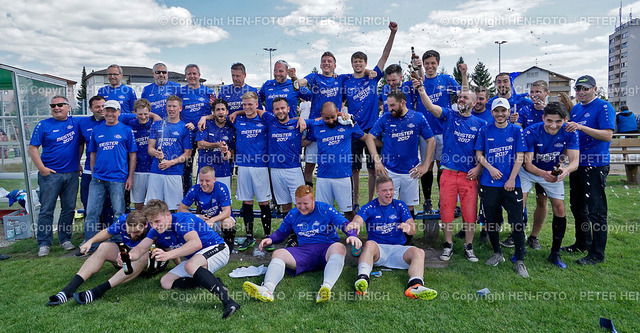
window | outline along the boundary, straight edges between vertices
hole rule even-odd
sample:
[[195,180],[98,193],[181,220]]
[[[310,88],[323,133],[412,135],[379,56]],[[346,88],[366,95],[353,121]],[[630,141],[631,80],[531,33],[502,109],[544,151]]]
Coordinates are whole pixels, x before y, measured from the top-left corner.
[[622,37],[623,39],[628,37],[628,32],[626,32],[622,34]]
[[621,52],[620,58],[626,58],[627,56],[627,52],[623,52],[622,54]]
[[628,42],[624,42],[623,44],[622,42],[622,48],[626,48],[628,46]]
[[627,72],[622,72],[621,75],[621,77],[626,77],[627,76]]

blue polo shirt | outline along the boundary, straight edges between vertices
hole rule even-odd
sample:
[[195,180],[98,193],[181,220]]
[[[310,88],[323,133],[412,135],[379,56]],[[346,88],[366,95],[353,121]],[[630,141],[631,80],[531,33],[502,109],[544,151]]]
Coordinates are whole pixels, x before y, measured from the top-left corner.
[[284,83],[280,83],[273,79],[265,82],[260,89],[258,94],[260,101],[264,101],[264,110],[272,113],[273,111],[272,103],[275,98],[280,97],[287,99],[289,107],[289,117],[293,118],[297,117],[298,98],[301,98],[305,100],[309,100],[309,94],[304,94],[305,91],[308,92],[307,88],[305,87],[297,91],[294,90],[291,80],[287,79]]
[[361,78],[354,78],[352,74],[341,75],[343,78],[343,95],[347,102],[349,114],[353,115],[353,118],[360,127],[365,131],[370,129],[378,118],[379,110],[377,89],[379,81],[384,75],[379,67],[375,66],[374,70],[377,74],[376,78],[371,79],[366,75]]
[[394,118],[389,111],[384,113],[376,122],[373,128],[371,129],[370,134],[378,138],[382,137],[383,146],[382,151],[382,157],[384,166],[392,172],[402,174],[409,174],[410,170],[419,164],[419,156],[417,147],[419,146],[419,136],[426,140],[434,136],[426,120],[422,114],[412,110],[408,110],[406,114],[398,118]]
[[[425,75],[423,83],[425,91],[431,100],[433,104],[437,105],[444,109],[445,108],[451,109],[451,94],[457,93],[461,88],[455,79],[451,76],[447,74],[438,74],[433,78],[427,78]],[[434,134],[434,135],[443,134],[443,124],[427,110],[417,92],[411,88],[410,93],[407,97],[407,108],[412,109],[423,114],[427,120]]]
[[318,165],[317,178],[343,178],[352,176],[352,166],[351,141],[363,137],[364,133],[356,123],[353,127],[338,124],[333,128],[329,128],[323,120],[319,120],[313,122],[309,128],[308,138],[311,141],[317,141],[318,151],[317,161]]
[[109,85],[103,87],[99,89],[97,95],[104,97],[107,101],[110,100],[115,100],[119,102],[121,106],[121,113],[130,113],[134,112],[134,104],[137,98],[134,88],[122,84],[118,87],[114,88]]
[[306,215],[301,214],[297,208],[293,208],[286,216],[277,231],[287,236],[292,232],[297,235],[299,246],[314,244],[329,244],[340,241],[337,233],[337,229],[343,228],[348,222],[345,217],[328,204],[316,201],[314,210],[310,213]]
[[[608,129],[615,130],[615,110],[609,102],[595,97],[594,100],[585,105],[579,103],[574,106],[571,111],[571,121],[596,129]],[[580,156],[579,166],[604,166],[609,164],[610,156],[609,152],[610,142],[598,140],[578,130],[579,134]]]
[[[302,151],[302,139],[303,135],[297,127],[297,120],[291,119],[287,122],[283,124],[272,113],[264,112],[262,118],[267,122],[269,133],[268,131],[269,139],[268,145],[269,157],[269,168],[301,168],[301,163],[300,158]],[[306,120],[307,126],[309,126],[314,122],[310,120]]]
[[135,172],[142,173],[149,173],[150,171],[153,160],[152,156],[148,154],[148,140],[150,136],[151,128],[154,122],[151,118],[144,124],[140,124],[137,119],[133,119],[126,124],[132,128],[133,133],[137,147],[136,160],[136,167]]
[[193,89],[186,85],[180,88],[178,95],[182,100],[181,120],[187,123],[192,123],[196,125],[202,116],[212,115],[210,101],[211,96],[215,96],[212,89],[202,85],[197,89]]
[[178,94],[180,89],[180,84],[173,82],[169,81],[164,85],[158,86],[155,82],[148,85],[144,87],[141,96],[141,98],[147,99],[151,104],[151,112],[163,118],[167,117],[166,106],[166,100],[169,96]]
[[476,164],[474,145],[478,131],[487,124],[485,121],[474,116],[464,117],[451,109],[443,108],[442,113],[439,119],[442,122],[444,131],[443,138],[443,150],[441,160],[441,165],[447,168],[463,172],[469,172]]
[[90,142],[87,150],[91,153],[95,152],[96,156],[93,171],[93,177],[102,180],[112,182],[125,182],[128,176],[129,170],[128,171],[129,163],[128,155],[137,151],[137,147],[132,129],[128,126],[120,122],[110,126],[105,123],[96,126],[93,130]]
[[412,217],[408,207],[403,201],[393,199],[389,205],[384,206],[380,204],[379,199],[376,198],[360,208],[358,214],[365,221],[368,240],[372,240],[379,244],[404,245],[406,242],[406,238],[402,230],[397,228],[401,223],[406,222]]
[[268,128],[266,123],[262,118],[257,115],[253,118],[248,118],[243,115],[237,117],[233,125],[236,130],[236,157],[235,162],[237,166],[260,167],[268,167]]
[[[174,124],[164,121],[153,122],[151,129],[149,139],[156,139],[156,149],[160,149],[163,153],[166,159],[171,160],[176,158],[183,154],[185,150],[192,149],[192,142],[190,133],[183,121],[179,121]],[[158,167],[159,163],[158,158],[153,158],[151,169],[151,173],[170,175],[183,175],[184,163],[179,163],[163,170]]]
[[29,144],[38,147],[42,146],[41,159],[45,167],[49,168],[59,173],[77,172],[79,168],[79,149],[81,141],[81,135],[78,119],[69,115],[65,121],[58,121],[53,118],[49,118],[41,121],[35,127]]
[[[195,141],[205,141],[210,143],[215,142],[226,142],[229,150],[234,151],[236,150],[236,138],[235,129],[228,120],[222,128],[221,128],[216,125],[215,121],[207,121],[205,129],[196,133]],[[198,166],[198,171],[204,166],[210,166],[214,168],[216,177],[226,177],[231,176],[231,165],[230,160],[225,160],[219,148],[215,148],[211,149],[199,149]]]
[[328,77],[318,73],[310,73],[305,78],[307,81],[308,88],[311,92],[312,96],[311,101],[311,107],[309,119],[313,119],[321,117],[321,109],[323,104],[327,102],[333,102],[338,110],[340,110],[342,105],[342,98],[343,96],[341,90],[343,83],[344,77],[340,76],[336,77],[332,76]]
[[228,188],[222,183],[215,181],[213,189],[211,193],[204,192],[199,184],[193,185],[189,190],[181,202],[186,206],[189,207],[195,202],[200,209],[202,214],[212,217],[219,215],[224,207],[229,207],[231,204],[230,194]]
[[[241,87],[237,87],[232,84],[230,85],[226,85],[221,87],[219,93],[218,98],[223,99],[228,103],[229,113],[230,114],[243,108],[242,103],[242,96],[246,93],[252,91],[258,93],[258,90],[255,88],[246,84]],[[260,96],[258,102],[259,108],[261,108]]]
[[527,152],[533,152],[533,165],[542,170],[551,171],[560,161],[561,156],[563,156],[565,149],[579,150],[578,137],[577,131],[569,132],[565,130],[567,124],[563,124],[556,134],[552,135],[546,132],[544,128],[544,123],[536,123],[525,129],[525,138],[527,145]]
[[484,109],[486,110],[480,113],[475,112],[475,110],[472,111],[471,115],[477,118],[484,120],[487,124],[493,123],[496,121],[495,120],[492,115],[490,110],[488,109]]
[[[503,175],[501,179],[495,181],[491,176],[487,168],[484,168],[480,179],[480,184],[484,186],[495,187],[503,187],[510,176],[515,163],[516,153],[527,151],[522,128],[517,125],[509,123],[505,128],[497,128],[493,123],[481,128],[477,135],[476,141],[474,149],[478,151],[482,151],[489,164],[498,169]],[[520,180],[518,175],[515,179],[515,187],[520,187]]]
[[180,247],[186,243],[184,236],[191,231],[197,232],[203,246],[185,257],[190,258],[197,252],[204,248],[223,243],[223,240],[205,221],[190,213],[173,213],[170,228],[161,234],[151,227],[146,238],[152,239],[156,238],[158,246],[162,248],[169,248],[172,250]]

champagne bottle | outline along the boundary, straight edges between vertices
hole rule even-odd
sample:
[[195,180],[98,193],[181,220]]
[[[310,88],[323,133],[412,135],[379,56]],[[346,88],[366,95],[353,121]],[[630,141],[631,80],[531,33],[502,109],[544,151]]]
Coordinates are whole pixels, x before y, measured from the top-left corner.
[[122,261],[122,265],[125,275],[129,275],[133,273],[133,269],[128,251],[127,246],[123,243],[118,243],[118,245],[120,252],[120,256]]
[[552,175],[555,176],[559,176],[562,172],[561,168],[560,170],[561,165],[559,162],[553,169],[551,172]]

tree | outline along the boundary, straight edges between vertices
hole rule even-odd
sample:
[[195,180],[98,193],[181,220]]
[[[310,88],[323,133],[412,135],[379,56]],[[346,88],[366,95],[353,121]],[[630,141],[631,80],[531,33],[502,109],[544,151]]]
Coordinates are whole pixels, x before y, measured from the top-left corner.
[[602,99],[606,101],[608,100],[606,93],[603,87],[599,87],[597,91],[596,92],[595,96],[598,98]]
[[86,103],[87,97],[87,89],[86,78],[87,76],[86,69],[83,65],[81,84],[80,88],[77,93],[78,109],[80,109],[80,111],[83,111],[83,108]]
[[448,74],[446,70],[446,68],[442,67],[441,66],[440,72],[439,70],[438,74],[446,75]]
[[481,60],[475,67],[474,71],[471,75],[472,85],[476,87],[481,86],[487,88],[489,92],[490,97],[494,96],[496,91],[493,80],[488,70]]
[[319,72],[317,68],[317,67],[314,66],[311,72],[312,73],[318,74],[317,73]]
[[461,75],[460,71],[458,69],[458,65],[462,63],[464,63],[464,61],[462,57],[460,57],[453,70],[453,74],[454,78],[458,83],[458,84],[462,84]]

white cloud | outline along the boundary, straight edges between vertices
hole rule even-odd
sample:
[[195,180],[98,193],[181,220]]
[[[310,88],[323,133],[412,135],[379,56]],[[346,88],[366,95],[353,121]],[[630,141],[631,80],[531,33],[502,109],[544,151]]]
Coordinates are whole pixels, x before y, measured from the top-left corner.
[[[338,34],[344,30],[345,26],[341,24],[346,10],[345,1],[337,0],[286,0],[286,2],[296,5],[296,9],[284,17],[277,23],[284,28],[284,33],[290,36],[316,33],[330,35]],[[349,30],[353,30],[353,27],[345,27]]]
[[103,68],[112,63],[118,63],[130,65],[150,66],[155,60],[152,54],[160,53],[163,48],[213,43],[229,37],[225,30],[212,25],[212,22],[200,21],[187,10],[180,7],[168,7],[149,0],[132,1],[118,0],[106,2],[90,2],[79,0],[63,0],[55,2],[55,10],[49,5],[34,1],[20,1],[0,0],[0,39],[0,52],[18,55],[18,63],[37,62],[48,68],[45,72],[68,77],[77,75],[82,66],[89,68]]

